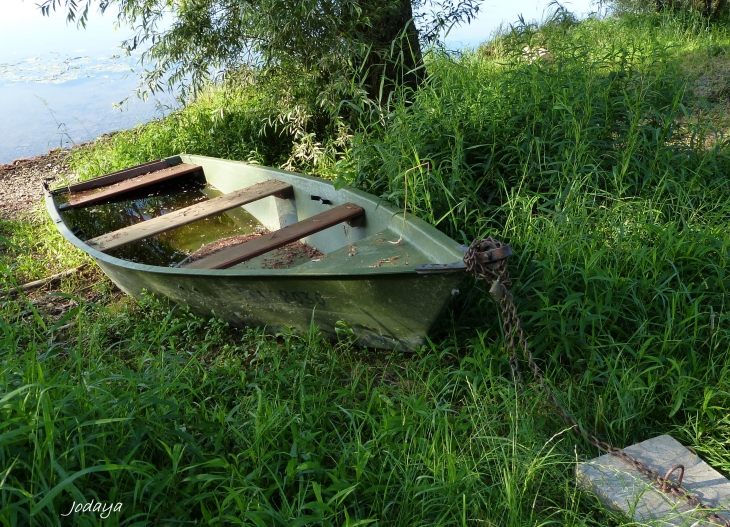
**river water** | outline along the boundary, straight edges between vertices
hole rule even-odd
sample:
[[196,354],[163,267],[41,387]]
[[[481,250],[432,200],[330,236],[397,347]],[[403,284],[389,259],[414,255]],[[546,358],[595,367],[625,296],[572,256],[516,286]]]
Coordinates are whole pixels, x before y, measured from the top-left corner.
[[[115,19],[110,12],[103,16],[93,12],[86,29],[67,24],[62,13],[52,13],[50,17],[43,17],[35,4],[37,0],[0,0],[0,164],[19,158],[37,155],[59,146],[66,147],[92,139],[102,134],[135,126],[165,114],[175,105],[173,98],[166,95],[144,102],[134,95],[139,82],[139,55],[129,57],[117,46],[133,32],[128,28],[114,28]],[[454,28],[446,37],[446,44],[451,48],[475,47],[486,40],[499,25],[516,21],[519,14],[523,14],[527,20],[542,19],[547,13],[550,0],[485,0],[481,6],[479,17],[470,26]],[[590,10],[591,0],[574,0],[563,4],[577,13],[584,14]],[[119,107],[114,105],[126,99],[126,103]]]
[[[0,0],[2,7],[0,14],[0,164],[19,158],[32,156],[60,146],[65,147],[92,139],[104,133],[134,127],[168,111],[174,104],[173,98],[166,96],[144,102],[134,94],[139,82],[138,55],[129,57],[117,46],[132,33],[128,28],[114,29],[115,20],[110,14],[92,16],[86,29],[77,29],[75,25],[68,25],[60,12],[44,18],[34,2],[15,0]],[[114,106],[126,99],[126,104]]]

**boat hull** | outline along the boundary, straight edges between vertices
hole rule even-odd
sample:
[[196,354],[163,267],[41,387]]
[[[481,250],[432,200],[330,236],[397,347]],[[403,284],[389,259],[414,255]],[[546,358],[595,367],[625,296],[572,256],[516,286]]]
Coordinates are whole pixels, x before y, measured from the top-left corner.
[[261,276],[180,275],[135,269],[98,260],[100,267],[118,287],[131,296],[139,297],[146,291],[163,296],[201,316],[221,318],[234,327],[263,326],[274,332],[289,330],[306,334],[313,326],[332,339],[349,332],[360,345],[372,348],[410,350],[425,343],[426,336],[453,295],[457,294],[461,274],[419,275],[415,273],[362,276]]
[[458,289],[465,273],[419,274],[414,270],[422,264],[446,264],[461,260],[463,253],[457,243],[416,217],[398,210],[374,196],[355,189],[335,190],[330,182],[304,175],[213,158],[181,155],[168,160],[201,165],[209,184],[225,193],[273,178],[291,184],[295,191],[288,199],[269,197],[243,207],[272,231],[344,203],[352,203],[366,210],[366,221],[356,225],[339,225],[314,234],[303,240],[327,255],[289,269],[269,269],[254,261],[227,269],[197,269],[141,264],[118,258],[100,251],[79,238],[65,222],[56,198],[62,190],[47,193],[47,208],[58,229],[66,239],[86,252],[121,290],[137,298],[147,292],[163,296],[201,316],[216,316],[235,326],[264,326],[275,332],[289,330],[306,334],[313,326],[332,339],[345,332],[363,346],[388,349],[411,350],[423,344],[436,321]]

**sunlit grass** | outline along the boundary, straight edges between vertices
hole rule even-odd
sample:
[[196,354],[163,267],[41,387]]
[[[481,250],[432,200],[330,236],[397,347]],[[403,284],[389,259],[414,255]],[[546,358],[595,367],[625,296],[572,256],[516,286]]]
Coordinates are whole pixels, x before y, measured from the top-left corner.
[[9,285],[13,281],[21,283],[45,277],[58,272],[81,265],[90,260],[83,252],[68,244],[47,215],[38,207],[36,213],[21,220],[12,221],[0,220],[0,278]]

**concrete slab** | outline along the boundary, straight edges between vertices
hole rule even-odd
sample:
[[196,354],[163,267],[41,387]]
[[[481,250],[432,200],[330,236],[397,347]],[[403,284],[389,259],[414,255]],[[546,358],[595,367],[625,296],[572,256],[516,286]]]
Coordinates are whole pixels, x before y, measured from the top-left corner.
[[[692,508],[683,500],[679,501],[661,491],[645,477],[621,459],[607,454],[577,465],[577,477],[580,485],[597,496],[605,507],[622,513],[629,518],[653,526],[695,526],[718,525],[707,520],[702,520],[702,513],[692,513]],[[669,435],[662,435],[623,449],[664,476],[668,469],[677,464],[684,464],[685,470],[682,486],[695,495],[708,507],[716,507],[719,515],[730,519],[730,481]],[[677,470],[672,476],[672,480],[676,481]]]

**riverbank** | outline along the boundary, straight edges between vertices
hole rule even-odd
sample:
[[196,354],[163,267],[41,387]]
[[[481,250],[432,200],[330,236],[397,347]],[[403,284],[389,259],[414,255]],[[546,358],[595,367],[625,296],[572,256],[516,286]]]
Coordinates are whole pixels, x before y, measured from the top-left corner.
[[43,198],[42,186],[44,182],[48,184],[49,188],[73,183],[80,180],[79,174],[71,168],[71,161],[74,155],[85,149],[91,149],[99,145],[101,141],[106,140],[114,136],[116,132],[102,134],[93,140],[78,144],[70,148],[58,148],[52,149],[43,154],[31,157],[16,159],[9,163],[0,164],[0,220],[6,220],[19,219],[34,209],[34,205],[39,205]]
[[[42,183],[46,183],[51,187],[76,181],[78,177],[71,169],[69,163],[72,152],[67,149],[54,149],[43,155],[13,161],[12,163],[0,165],[0,219],[8,220],[17,219],[28,213],[43,200]],[[73,149],[82,148],[86,145],[79,145]]]

